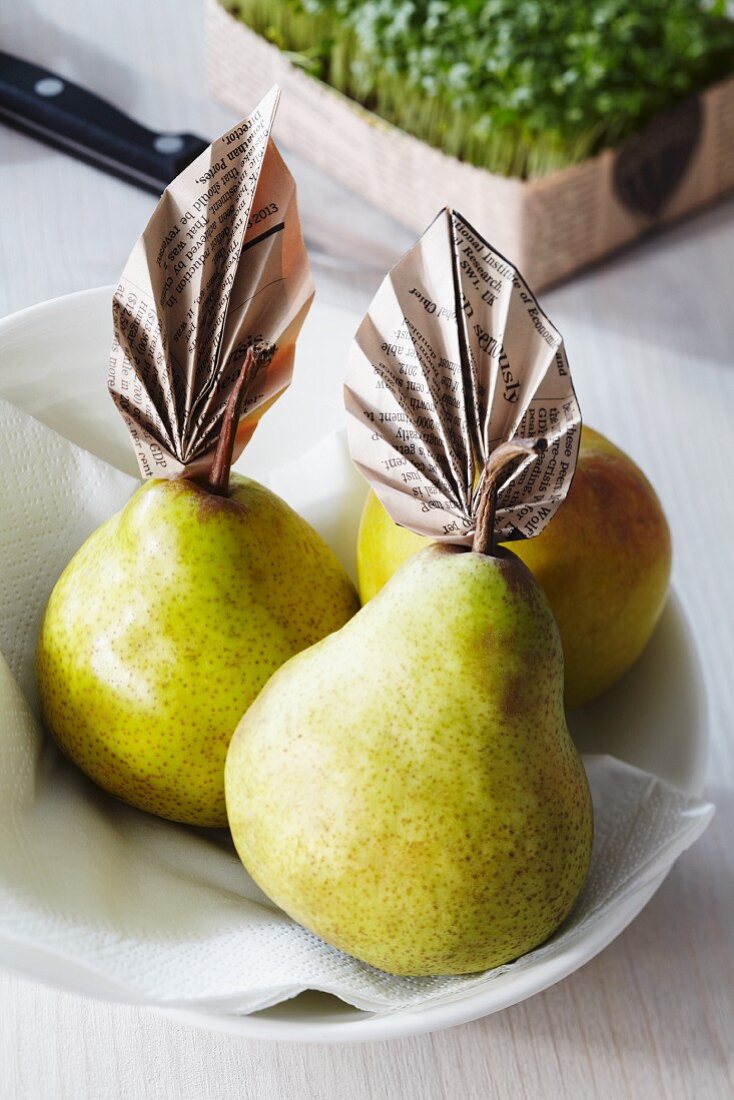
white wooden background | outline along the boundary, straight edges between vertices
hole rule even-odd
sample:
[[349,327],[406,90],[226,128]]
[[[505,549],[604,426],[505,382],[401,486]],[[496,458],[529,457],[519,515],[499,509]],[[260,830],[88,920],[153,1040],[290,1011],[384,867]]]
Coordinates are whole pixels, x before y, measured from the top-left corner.
[[[730,200],[551,293],[543,301],[564,334],[587,421],[606,431],[640,461],[660,491],[674,530],[676,584],[697,637],[709,691],[712,743],[707,793],[719,806],[714,824],[698,846],[684,855],[645,912],[601,956],[561,984],[501,1014],[442,1033],[388,1043],[341,1047],[264,1044],[198,1031],[146,1011],[107,1005],[0,973],[0,1099],[5,1100],[178,1100],[182,1098],[460,1098],[690,1098],[718,1100],[734,1095],[734,714],[732,421],[734,417],[734,200]],[[128,0],[123,4],[85,0],[4,0],[0,7],[0,45],[86,83],[153,127],[215,135],[232,117],[207,99],[200,63],[202,30],[199,0]],[[153,207],[153,199],[9,131],[0,130],[0,316],[55,295],[114,281]],[[342,213],[349,228],[364,235],[378,264],[410,243],[411,237],[291,159],[299,182],[306,231],[323,232],[325,210]],[[320,294],[364,309],[376,279],[320,270]],[[638,377],[642,399],[630,392]]]

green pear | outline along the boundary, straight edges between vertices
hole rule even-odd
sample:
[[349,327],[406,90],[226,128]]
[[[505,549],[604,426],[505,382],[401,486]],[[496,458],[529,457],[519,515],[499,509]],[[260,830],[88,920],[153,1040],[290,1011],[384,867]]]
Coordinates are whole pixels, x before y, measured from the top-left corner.
[[146,481],[125,507],[90,536],[65,569],[49,598],[37,646],[37,676],[44,720],[65,754],[100,786],[130,804],[172,820],[206,826],[226,825],[223,774],[227,746],[237,723],[271,675],[285,660],[343,625],[358,607],[355,591],[336,557],[311,527],[278,497],[255,482],[232,475],[228,495],[217,495],[190,480]]
[[563,659],[558,631],[546,599],[527,568],[507,550],[494,555],[432,545],[403,565],[375,598],[336,633],[288,661],[271,680],[240,722],[229,748],[225,772],[227,811],[235,844],[246,869],[269,897],[305,928],[366,963],[399,975],[473,973],[505,963],[541,944],[569,914],[587,873],[592,841],[592,808],[584,770],[567,730],[563,706]]
[[[644,474],[624,452],[595,430],[584,425],[574,479],[565,501],[552,521],[537,537],[511,544],[515,553],[526,563],[547,596],[560,631],[564,652],[566,708],[573,708],[590,701],[617,681],[639,656],[652,635],[666,601],[671,569],[671,541],[668,525],[658,497]],[[394,523],[372,490],[365,504],[358,538],[357,557],[360,595],[364,604],[379,590],[400,565],[430,541]]]

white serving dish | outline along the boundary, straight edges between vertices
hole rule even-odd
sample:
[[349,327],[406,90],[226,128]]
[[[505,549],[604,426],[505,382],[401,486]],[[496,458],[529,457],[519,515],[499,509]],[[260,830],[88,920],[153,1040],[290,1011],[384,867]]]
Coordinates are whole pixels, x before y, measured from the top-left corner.
[[[112,288],[100,288],[43,303],[0,321],[0,394],[51,427],[127,472],[137,472],[126,432],[104,388],[110,340]],[[596,702],[571,716],[570,725],[581,750],[609,753],[638,766],[692,794],[700,794],[705,767],[707,740],[703,682],[693,642],[678,600],[673,595],[646,653],[621,683]],[[630,896],[564,954],[519,973],[508,973],[488,989],[445,1004],[373,1017],[324,994],[308,993],[262,1012],[242,1017],[172,1010],[169,1015],[194,1025],[249,1037],[316,1042],[362,1041],[411,1035],[463,1023],[510,1006],[559,981],[595,956],[632,921],[661,884],[661,876]],[[341,423],[341,383],[349,340],[359,319],[347,311],[317,302],[306,322],[298,352],[303,361],[319,364],[318,385],[314,385],[313,372],[296,371],[290,398],[279,403],[264,421],[238,467],[256,477],[292,460]],[[6,965],[53,984],[71,985],[67,970],[61,982],[50,961],[30,946],[23,954],[1,959]],[[77,991],[109,999],[111,994],[82,973],[72,986]],[[349,521],[354,526],[360,509],[356,506]]]

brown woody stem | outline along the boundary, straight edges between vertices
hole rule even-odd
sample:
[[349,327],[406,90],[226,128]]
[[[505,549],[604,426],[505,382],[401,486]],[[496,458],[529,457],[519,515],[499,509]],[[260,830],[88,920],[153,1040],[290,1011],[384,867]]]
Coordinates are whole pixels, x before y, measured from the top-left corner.
[[235,440],[243,403],[250,382],[257,368],[257,362],[253,347],[248,347],[240,373],[228,398],[223,416],[221,429],[211,469],[206,480],[206,488],[214,494],[221,496],[229,496],[229,479]]
[[490,455],[485,467],[476,516],[476,525],[472,547],[472,551],[492,556],[495,551],[495,522],[497,495],[499,485],[509,465],[521,459],[536,455],[536,450],[531,441],[525,440],[512,440],[500,444]]

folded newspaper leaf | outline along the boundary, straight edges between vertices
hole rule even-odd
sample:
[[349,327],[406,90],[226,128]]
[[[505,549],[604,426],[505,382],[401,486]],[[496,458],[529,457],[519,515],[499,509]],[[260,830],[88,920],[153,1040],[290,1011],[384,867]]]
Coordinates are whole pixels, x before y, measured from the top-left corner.
[[270,136],[280,93],[273,87],[253,113],[218,139],[169,184],[130,256],[113,298],[114,339],[107,385],[130,433],[143,477],[205,476],[211,466],[227,399],[241,371],[248,349],[253,346],[258,367],[249,380],[235,441],[234,460],[240,455],[264,411],[291,382],[295,341],[313,298],[313,286],[296,206],[295,185]]
[[345,390],[351,456],[396,522],[435,540],[471,546],[487,463],[496,447],[512,439],[533,441],[534,451],[499,482],[493,534],[501,541],[532,537],[545,527],[567,494],[574,473],[580,438],[580,413],[561,336],[540,307],[521,275],[457,212],[446,208],[385,278],[357,332],[352,348]]

